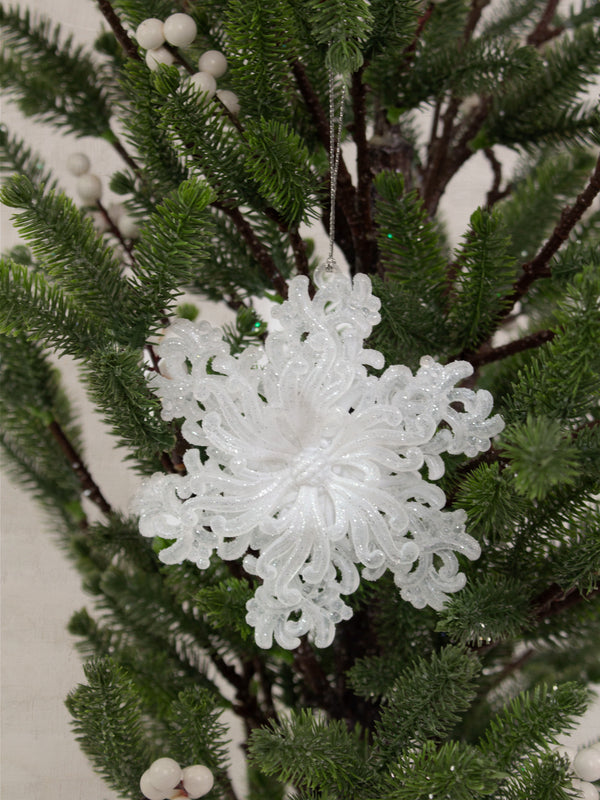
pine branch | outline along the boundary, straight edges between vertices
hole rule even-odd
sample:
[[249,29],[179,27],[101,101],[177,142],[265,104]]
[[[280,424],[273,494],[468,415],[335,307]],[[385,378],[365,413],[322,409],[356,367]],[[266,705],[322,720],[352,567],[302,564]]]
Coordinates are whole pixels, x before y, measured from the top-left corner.
[[141,169],[136,162],[126,150],[120,140],[111,132],[110,143],[115,150],[123,160],[133,171],[140,180],[143,180]]
[[492,147],[484,149],[484,154],[490,165],[493,173],[493,182],[491,187],[486,196],[486,208],[492,208],[494,204],[508,196],[512,190],[512,185],[510,182],[503,190],[499,189],[502,182],[502,163],[497,159]]
[[98,0],[98,5],[101,12],[109,24],[113,31],[117,40],[128,57],[137,61],[143,62],[138,52],[137,48],[123,27],[109,0]]
[[[532,606],[534,610],[536,619],[540,621],[556,615],[594,597],[600,595],[600,585],[588,592],[582,592],[579,588],[575,587],[569,590],[565,591],[557,584],[553,584],[539,594],[532,602]],[[600,579],[600,575],[596,576]]]
[[306,640],[302,638],[300,646],[294,651],[294,668],[303,678],[310,692],[310,700],[318,706],[327,709],[333,718],[341,718],[338,701],[332,686],[331,686],[321,665],[318,661],[311,646]]
[[100,200],[96,200],[96,205],[102,217],[108,226],[111,233],[118,241],[128,255],[130,263],[129,265],[134,273],[137,269],[137,265],[132,246],[126,241],[114,221],[110,216],[107,209]]
[[244,217],[239,208],[213,201],[212,205],[225,214],[231,219],[247,244],[268,278],[277,292],[283,299],[287,299],[287,282],[270,255],[262,243],[258,238],[250,225]]
[[493,348],[486,343],[476,352],[472,355],[466,355],[462,356],[467,360],[477,369],[482,366],[511,356],[529,349],[540,347],[547,342],[552,341],[556,334],[553,330],[541,330],[518,339],[504,345]]
[[60,425],[56,420],[52,420],[48,426],[49,430],[61,449],[79,480],[84,495],[98,506],[102,512],[109,515],[113,513],[113,509],[103,495],[100,489],[93,479],[82,459],[73,446]]
[[294,228],[290,228],[288,235],[293,252],[298,274],[305,275],[310,277],[308,258],[306,250],[306,244],[304,240],[299,234],[298,230]]
[[547,0],[546,6],[534,30],[529,33],[526,40],[528,44],[538,47],[562,33],[564,29],[562,25],[551,27],[552,20],[558,8],[560,0]]
[[498,319],[499,322],[510,313],[514,306],[528,291],[531,285],[537,280],[551,275],[550,261],[564,243],[600,191],[600,157],[586,187],[578,196],[574,204],[563,209],[559,220],[548,240],[533,259],[523,265],[522,269],[523,273],[515,283],[512,291],[506,298],[506,307]]
[[366,63],[361,68],[351,76],[351,96],[354,115],[352,134],[357,148],[357,162],[358,184],[356,192],[356,202],[358,213],[361,219],[363,228],[362,235],[359,241],[361,246],[357,250],[357,261],[356,268],[358,272],[372,272],[377,261],[375,233],[372,210],[372,200],[371,193],[372,179],[370,161],[367,139],[367,120],[366,109],[367,87],[363,80]]

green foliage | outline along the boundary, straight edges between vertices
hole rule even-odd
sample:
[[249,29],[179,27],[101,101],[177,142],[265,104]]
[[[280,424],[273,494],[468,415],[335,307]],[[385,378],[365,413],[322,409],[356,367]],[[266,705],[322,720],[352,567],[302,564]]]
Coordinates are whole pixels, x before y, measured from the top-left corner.
[[600,348],[596,345],[600,339],[600,310],[597,303],[600,292],[600,276],[593,269],[587,269],[576,277],[556,312],[557,326],[557,335],[551,342],[538,349],[527,365],[521,370],[513,386],[513,393],[510,400],[510,419],[523,421],[529,413],[560,420],[572,427],[587,423],[586,415],[596,407],[598,392],[600,388]]
[[254,765],[268,776],[276,776],[284,783],[291,783],[308,791],[317,790],[327,796],[328,792],[346,794],[351,791],[364,774],[365,766],[364,746],[360,741],[358,732],[350,733],[342,721],[328,722],[318,717],[311,710],[291,711],[289,717],[270,727],[256,730],[252,733],[249,743],[249,757]]
[[215,773],[215,790],[210,796],[220,796],[223,785],[227,782],[226,771],[228,763],[227,742],[227,727],[219,718],[222,710],[218,705],[214,694],[201,687],[197,686],[180,693],[178,698],[171,704],[167,726],[167,735],[172,755],[181,765],[203,764]]
[[245,153],[241,134],[232,124],[220,103],[215,99],[202,102],[199,95],[189,83],[178,84],[177,71],[173,68],[159,70],[153,82],[163,96],[160,100],[160,117],[158,125],[186,163],[187,167],[204,177],[220,201],[237,205],[246,204],[264,207],[250,178],[245,178]]
[[149,71],[145,64],[129,61],[121,74],[121,85],[127,101],[120,108],[120,118],[124,127],[126,141],[133,148],[139,162],[136,174],[129,172],[116,173],[111,183],[111,188],[121,194],[133,193],[132,203],[145,213],[153,210],[156,203],[177,189],[188,176],[188,171],[181,163],[167,133],[162,126],[161,109],[162,99],[155,87],[154,74]]
[[310,166],[311,160],[308,150],[300,138],[288,125],[272,120],[267,121],[263,119],[255,126],[246,129],[247,156],[245,162],[245,169],[252,180],[256,183],[261,195],[268,205],[276,209],[290,226],[295,228],[302,222],[306,222],[315,199],[315,179],[311,173]]
[[399,173],[382,172],[374,179],[377,196],[375,217],[381,268],[385,273],[387,281],[373,279],[375,293],[382,299],[382,323],[373,330],[370,345],[383,352],[388,363],[404,363],[412,367],[416,366],[420,356],[435,349],[443,337],[446,276],[446,259],[443,252],[443,240],[434,222],[429,219],[416,191],[405,192],[403,178]]
[[428,660],[420,658],[405,669],[386,696],[380,719],[377,723],[374,744],[379,760],[385,764],[393,764],[398,753],[410,746],[425,744],[429,738],[444,738],[452,729],[469,706],[475,695],[476,680],[479,670],[479,664],[476,658],[459,647],[447,646],[438,653],[433,653]]
[[251,308],[242,307],[237,313],[234,325],[223,325],[223,332],[224,339],[229,342],[232,355],[238,353],[245,349],[251,345],[257,345],[261,344],[267,332],[267,324],[260,319],[255,311]]
[[139,327],[138,346],[141,346],[154,327],[163,324],[164,316],[170,309],[185,284],[191,284],[207,251],[207,245],[211,232],[210,217],[205,209],[212,199],[212,192],[201,180],[194,178],[181,183],[176,192],[169,196],[156,208],[142,228],[135,252],[136,267],[135,282],[137,318],[135,325]]
[[542,416],[534,417],[528,415],[526,421],[514,424],[504,431],[501,447],[511,460],[511,469],[516,490],[531,500],[543,500],[557,485],[572,484],[581,472],[581,467],[578,449],[571,436],[564,433],[559,422]]
[[[369,342],[390,362],[415,368],[425,352],[442,359],[476,348],[495,333],[522,263],[535,255],[584,184],[595,159],[583,148],[546,147],[550,143],[599,141],[598,113],[580,98],[599,66],[596,6],[584,5],[548,22],[567,31],[538,46],[523,45],[547,8],[545,0],[508,0],[490,7],[471,30],[481,6],[462,0],[424,5],[416,0],[207,0],[199,5],[182,0],[115,0],[113,5],[130,31],[149,15],[164,19],[175,10],[193,14],[199,35],[184,55],[190,63],[210,47],[225,51],[231,68],[218,84],[239,94],[242,111],[234,118],[218,100],[199,96],[178,66],[149,69],[127,57],[108,29],[98,41],[99,66],[50,26],[14,9],[0,11],[6,45],[0,75],[26,110],[69,130],[108,138],[112,102],[127,140],[126,166],[110,180],[143,232],[129,248],[127,273],[83,213],[58,192],[50,174],[23,141],[0,130],[0,170],[19,173],[3,190],[32,249],[15,252],[0,264],[0,444],[10,465],[59,522],[63,544],[80,571],[94,606],[75,615],[69,624],[88,665],[88,682],[69,697],[77,734],[98,770],[122,796],[139,797],[139,776],[157,754],[211,767],[217,779],[211,797],[230,800],[223,707],[245,718],[250,744],[248,800],[389,800],[499,798],[506,800],[565,799],[570,784],[564,765],[547,747],[584,707],[585,690],[562,680],[598,680],[600,537],[600,377],[600,212],[590,209],[551,262],[551,276],[538,279],[520,302],[533,330],[552,329],[553,342],[481,368],[478,385],[492,388],[508,427],[500,444],[473,461],[451,456],[446,464],[447,505],[467,511],[467,530],[483,544],[480,560],[464,566],[467,584],[437,612],[403,602],[390,574],[363,584],[351,599],[355,617],[342,624],[331,647],[320,650],[305,641],[296,652],[259,649],[244,618],[253,583],[216,557],[206,571],[189,562],[166,567],[157,556],[165,541],[141,538],[135,521],[113,513],[94,525],[83,515],[80,480],[51,433],[56,421],[78,447],[78,431],[41,343],[79,358],[90,396],[142,472],[169,469],[184,445],[174,422],[162,421],[160,403],[148,389],[143,357],[146,339],[164,325],[183,287],[236,309],[237,317],[223,332],[233,354],[263,341],[267,328],[252,308],[252,298],[272,291],[271,272],[287,278],[299,269],[297,229],[324,200],[318,189],[326,174],[327,66],[361,83],[367,95],[363,110],[358,91],[348,100],[344,137],[357,143],[361,201],[373,203],[375,230],[355,220],[357,194],[345,186],[337,228],[350,262],[361,245],[377,254],[378,263],[362,264],[382,302],[381,319]],[[496,142],[534,151],[493,211],[477,210],[453,263],[440,225],[429,210],[470,151]],[[427,144],[410,111],[433,103],[433,140]],[[362,110],[372,138],[363,149],[357,135]],[[478,94],[477,113],[460,101]],[[310,274],[316,263],[305,238]]]
[[83,668],[89,685],[81,685],[69,694],[66,705],[73,718],[73,727],[78,742],[84,752],[109,786],[121,797],[139,796],[139,779],[152,760],[151,745],[145,738],[142,715],[134,685],[124,670],[116,665],[109,659],[100,659],[89,663]]
[[502,798],[508,800],[519,800],[525,796],[534,800],[569,800],[573,799],[572,773],[564,758],[557,753],[545,753],[540,756],[534,756],[526,758],[519,762],[517,774],[507,781],[502,790]]
[[46,19],[34,19],[28,9],[0,6],[0,26],[3,31],[3,43],[6,49],[0,57],[0,84],[7,93],[15,97],[22,113],[64,128],[78,136],[104,136],[110,133],[109,123],[111,112],[101,79],[102,72],[82,47],[74,47],[72,37],[63,38],[59,26],[54,26]]
[[562,37],[544,51],[544,61],[540,57],[536,68],[530,69],[526,80],[519,80],[506,86],[504,92],[495,96],[493,108],[478,139],[478,145],[485,146],[495,143],[521,146],[529,150],[540,144],[554,144],[565,142],[590,143],[590,132],[600,124],[600,112],[577,99],[591,84],[600,64],[599,32],[589,25],[574,30],[572,37]]
[[2,421],[0,445],[7,462],[33,497],[51,513],[63,535],[66,528],[68,537],[82,517],[78,479],[52,433],[51,425],[58,423],[74,445],[78,443],[79,431],[74,421],[71,409],[60,385],[58,372],[54,369],[40,346],[28,341],[22,336],[0,336],[0,417]]
[[365,656],[357,659],[346,674],[348,682],[354,692],[367,700],[375,701],[391,692],[394,682],[418,654],[422,657],[427,657],[440,645],[440,638],[434,632],[437,615],[432,609],[417,609],[402,600],[390,574],[382,576],[375,584],[369,586],[369,593],[365,601],[368,612],[372,617],[371,623],[378,647],[378,654]]
[[[213,235],[209,247],[209,253],[197,275],[194,285],[195,289],[212,300],[220,301],[225,297],[235,300],[244,300],[253,296],[261,296],[273,287],[256,256],[248,246],[243,234],[230,215],[223,211],[214,212],[212,223]],[[269,254],[278,271],[287,278],[293,272],[294,264],[288,238],[275,222],[256,213],[248,212],[244,218],[249,223],[249,228]]]
[[160,403],[148,390],[140,364],[140,354],[137,350],[110,345],[94,351],[85,366],[86,376],[92,395],[99,408],[120,439],[120,443],[131,448],[140,466],[147,470],[153,470],[159,467],[161,453],[170,451],[176,439],[169,425],[160,418]]
[[286,122],[290,117],[290,101],[293,91],[293,87],[289,62],[296,57],[297,47],[289,22],[290,10],[286,0],[273,0],[266,5],[258,0],[229,0],[227,9],[226,28],[228,39],[228,57],[230,64],[232,85],[240,99],[243,115],[258,121]]
[[501,37],[506,38],[523,38],[531,31],[544,8],[544,0],[507,0],[509,1],[497,6],[489,7],[489,12],[481,23],[481,36],[487,38]]
[[557,583],[567,592],[576,586],[583,594],[590,594],[597,586],[600,573],[600,507],[597,502],[589,510],[580,527],[571,532],[568,544],[558,548],[551,558],[553,574]]
[[104,324],[121,343],[128,343],[130,323],[127,311],[133,306],[130,285],[121,275],[120,265],[104,239],[97,234],[90,219],[79,210],[67,196],[31,183],[25,176],[14,176],[5,183],[0,198],[7,205],[20,210],[12,217],[16,228],[27,239],[45,274],[81,305],[81,311],[101,318]]
[[479,208],[471,216],[469,229],[463,238],[463,242],[456,254],[456,277],[453,284],[452,303],[449,315],[449,326],[453,341],[458,351],[473,349],[493,331],[498,316],[506,306],[508,292],[516,276],[517,267],[509,252],[509,239],[507,231],[497,214]]
[[487,643],[517,637],[531,626],[528,589],[526,585],[512,578],[492,572],[489,567],[487,573],[480,577],[472,576],[463,590],[455,595],[445,606],[437,626],[438,630],[444,632],[455,642],[477,646]]
[[465,509],[467,515],[469,532],[481,535],[492,541],[508,535],[515,522],[520,516],[524,506],[516,494],[510,474],[503,469],[498,461],[491,464],[482,464],[468,474],[461,482],[455,502],[456,506]]
[[234,633],[236,640],[240,637],[245,640],[252,636],[252,631],[245,621],[246,611],[246,604],[253,595],[253,589],[247,581],[234,578],[230,578],[214,586],[206,586],[196,596],[197,607],[211,625],[222,634],[229,638]]
[[121,12],[124,20],[130,23],[131,27],[135,29],[144,20],[152,17],[164,20],[172,13],[174,4],[169,0],[115,0],[113,6]]
[[384,58],[387,53],[397,58],[397,52],[405,49],[411,42],[414,36],[420,9],[418,3],[413,0],[373,0],[370,4],[370,10],[373,20],[372,27],[369,40],[365,49],[366,53],[371,59],[376,55],[381,54]]
[[448,347],[439,336],[444,329],[444,317],[423,313],[422,303],[417,293],[419,287],[413,286],[414,293],[404,284],[397,284],[393,281],[384,281],[374,276],[372,280],[374,294],[381,299],[381,322],[374,329],[368,341],[369,346],[383,353],[387,364],[405,364],[414,370],[418,369],[420,357],[426,354],[434,353],[442,347],[445,351]]
[[369,3],[363,0],[308,0],[309,22],[314,41],[322,46],[327,46],[326,64],[336,73],[346,74],[358,70],[363,64],[362,50],[369,38],[373,24],[373,17]]
[[385,800],[428,800],[432,797],[437,798],[452,798],[452,800],[468,800],[479,797],[488,797],[494,792],[501,774],[490,768],[489,761],[476,748],[457,742],[446,742],[439,746],[434,741],[427,741],[419,751],[409,751],[401,755],[393,768],[395,779],[388,782],[394,787],[378,796]]
[[55,188],[55,182],[51,181],[51,173],[38,155],[31,150],[22,139],[16,136],[11,136],[3,126],[0,130],[0,173],[18,173],[26,176],[33,185],[46,184],[51,188]]
[[443,253],[442,241],[434,223],[429,219],[417,191],[405,192],[403,175],[386,171],[377,174],[375,188],[378,195],[376,209],[377,238],[381,263],[387,276],[407,291],[417,283],[420,297],[430,303],[441,303],[446,280],[446,260]]
[[478,38],[463,43],[450,37],[435,46],[429,43],[425,33],[423,45],[400,87],[400,92],[397,104],[404,108],[414,108],[433,98],[440,99],[450,90],[456,97],[465,98],[476,94],[489,95],[502,92],[502,86],[523,83],[536,67],[537,59],[532,47],[520,47],[512,42],[504,43]]
[[[562,208],[582,189],[596,160],[589,151],[579,148],[572,148],[568,151],[542,151],[535,160],[524,161],[513,178],[513,188],[509,197],[497,206],[501,218],[510,237],[509,253],[516,259],[526,261],[532,258],[554,226]],[[532,219],[536,219],[536,225],[531,224]]]
[[573,719],[584,712],[587,700],[587,691],[577,684],[568,683],[549,687],[544,686],[536,687],[532,692],[523,692],[509,702],[505,707],[492,721],[481,741],[480,746],[490,763],[500,770],[507,769],[525,754],[547,750],[552,743],[556,743],[556,735],[573,728]]
[[40,273],[33,273],[26,267],[3,258],[0,262],[0,333],[12,335],[23,335],[38,341],[44,341],[65,353],[79,357],[85,357],[97,343],[104,341],[105,335],[101,321],[92,314],[84,314],[60,288],[53,285]]

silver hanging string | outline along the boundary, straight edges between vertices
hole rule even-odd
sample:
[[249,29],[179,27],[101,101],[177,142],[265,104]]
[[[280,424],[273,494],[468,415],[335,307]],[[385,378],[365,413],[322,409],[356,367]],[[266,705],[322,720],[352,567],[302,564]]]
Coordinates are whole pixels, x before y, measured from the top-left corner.
[[[329,274],[337,270],[337,264],[334,257],[335,225],[335,214],[338,176],[341,152],[344,105],[346,87],[344,81],[341,85],[339,103],[339,114],[336,121],[335,105],[335,86],[333,69],[330,65],[328,69],[329,85],[329,156],[330,178],[330,207],[329,230],[329,252],[324,271]],[[336,133],[336,122],[337,120],[337,136]]]

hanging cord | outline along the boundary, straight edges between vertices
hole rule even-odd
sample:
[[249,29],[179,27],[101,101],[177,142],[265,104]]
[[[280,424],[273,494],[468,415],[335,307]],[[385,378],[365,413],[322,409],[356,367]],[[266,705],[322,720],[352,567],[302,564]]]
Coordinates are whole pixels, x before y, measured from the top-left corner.
[[339,112],[336,119],[335,98],[335,86],[334,73],[332,67],[328,65],[329,91],[329,155],[330,189],[329,243],[329,251],[326,263],[315,271],[315,278],[318,286],[334,273],[339,271],[334,255],[336,201],[338,176],[341,153],[341,147],[346,86],[342,81],[339,100]]

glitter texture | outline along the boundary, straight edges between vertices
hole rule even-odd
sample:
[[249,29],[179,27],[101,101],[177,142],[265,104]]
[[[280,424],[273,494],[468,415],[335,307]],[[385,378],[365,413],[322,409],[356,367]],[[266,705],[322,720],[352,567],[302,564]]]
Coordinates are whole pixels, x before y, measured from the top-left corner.
[[142,535],[176,540],[159,554],[164,563],[180,563],[186,559],[205,569],[213,552],[225,560],[242,558],[245,571],[260,578],[260,584],[247,607],[247,618],[261,647],[296,648],[304,634],[320,648],[332,643],[336,624],[353,614],[341,596],[355,592],[361,579],[375,580],[390,569],[403,599],[417,607],[441,609],[448,595],[464,586],[456,553],[475,560],[481,552],[478,543],[464,531],[464,511],[443,512],[445,493],[431,482],[445,473],[441,453],[476,455],[490,447],[490,438],[504,428],[500,416],[491,417],[492,395],[454,386],[473,371],[467,362],[453,362],[444,366],[425,356],[415,376],[407,366],[390,366],[379,377],[368,374],[367,367],[382,369],[385,362],[380,352],[363,348],[364,340],[379,321],[379,299],[372,295],[370,278],[334,275],[309,299],[307,278],[298,276],[289,282],[289,299],[273,311],[280,328],[270,332],[263,347],[253,346],[232,357],[218,329],[177,320],[158,348],[164,375],[154,375],[149,381],[162,400],[164,419],[182,419],[182,435],[192,446],[184,456],[186,476],[156,474],[142,486],[135,502]]

